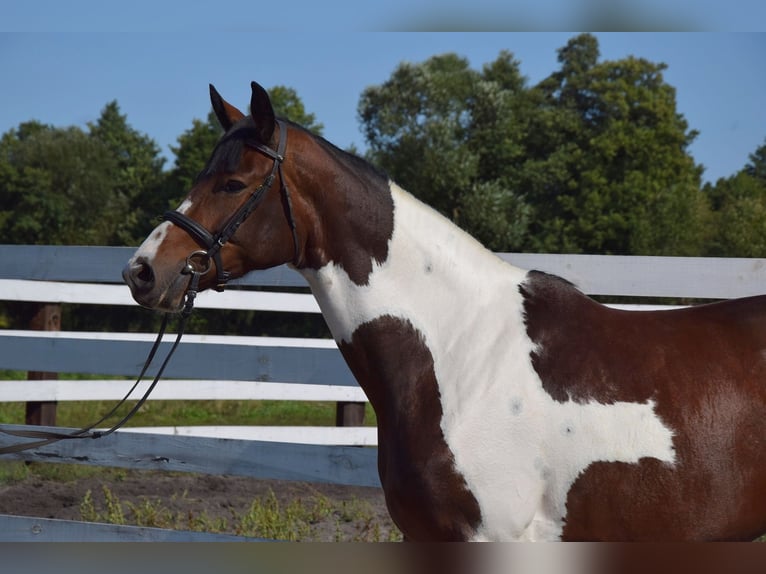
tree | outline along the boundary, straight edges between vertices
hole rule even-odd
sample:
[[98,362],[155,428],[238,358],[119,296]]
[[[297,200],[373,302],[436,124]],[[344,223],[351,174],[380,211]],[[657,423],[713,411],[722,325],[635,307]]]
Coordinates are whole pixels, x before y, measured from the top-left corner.
[[393,178],[414,194],[454,220],[494,249],[513,249],[519,247],[526,230],[528,210],[514,186],[516,178],[514,168],[523,156],[520,142],[526,119],[525,82],[518,69],[518,63],[509,52],[502,52],[496,61],[486,66],[481,73],[471,70],[466,59],[453,54],[435,56],[420,64],[402,63],[384,84],[367,88],[360,98],[359,113],[369,147],[368,158],[391,174]]
[[721,178],[713,185],[707,184],[704,190],[710,201],[713,211],[715,233],[710,242],[709,255],[729,257],[766,257],[766,142],[749,157],[750,161],[736,174],[727,178]]
[[129,211],[127,198],[116,193],[114,174],[117,170],[117,162],[105,145],[76,127],[56,128],[35,122],[28,122],[4,134],[0,142],[0,241],[16,244],[112,244],[114,240],[114,229],[119,227]]
[[384,84],[367,88],[360,99],[359,114],[370,149],[368,157],[406,188],[464,227],[493,249],[572,252],[684,254],[699,254],[709,231],[709,209],[705,195],[700,192],[701,167],[696,165],[687,150],[696,135],[676,109],[674,89],[662,79],[665,66],[637,58],[601,62],[596,37],[585,34],[574,37],[558,51],[559,69],[536,86],[528,87],[513,56],[505,51],[479,72],[470,69],[467,60],[454,54],[438,55],[420,64],[401,64]]
[[366,139],[369,145],[369,159],[391,174],[396,180],[410,191],[449,217],[455,217],[460,194],[470,187],[477,174],[478,158],[466,144],[469,123],[468,104],[480,76],[470,68],[467,60],[452,53],[433,57],[421,64],[404,63],[399,65],[389,80],[379,86],[368,87],[362,94],[358,108]]
[[160,214],[166,210],[177,206],[188,193],[200,172],[203,168],[223,132],[213,112],[209,111],[205,122],[196,118],[192,120],[192,126],[177,138],[178,145],[170,149],[175,155],[174,167],[168,175],[162,192],[157,198],[156,213]]
[[130,245],[136,244],[146,230],[144,225],[137,229],[138,222],[146,217],[146,204],[151,204],[163,179],[163,165],[165,160],[160,155],[160,148],[152,139],[132,128],[127,121],[127,116],[122,114],[116,101],[112,101],[104,107],[98,120],[88,126],[91,137],[104,144],[116,162],[117,168],[114,173],[114,193],[124,199],[130,207],[121,225],[114,232],[115,242]]
[[519,63],[510,52],[502,51],[496,60],[484,66],[480,80],[476,83],[474,93],[468,104],[470,123],[466,138],[467,146],[478,159],[476,177],[469,188],[460,195],[455,221],[491,249],[498,251],[520,250],[525,243],[531,215],[531,211],[521,190],[519,174],[526,155],[524,139],[534,108],[526,86],[526,79],[520,74]]
[[279,85],[272,87],[269,91],[269,95],[276,115],[290,120],[321,136],[324,128],[323,124],[317,122],[315,114],[307,112],[303,103],[294,88],[288,87]]
[[749,156],[750,162],[743,168],[746,174],[766,184],[766,141],[760,146]]
[[587,33],[572,39],[559,53],[560,68],[534,88],[541,109],[530,127],[526,148],[528,159],[524,164],[521,182],[534,213],[529,247],[536,250],[574,252],[695,255],[701,253],[708,229],[708,208],[705,197],[700,191],[701,167],[695,164],[687,149],[697,135],[676,110],[675,90],[664,82],[662,72],[666,66],[631,57],[622,60],[600,62],[596,38]]

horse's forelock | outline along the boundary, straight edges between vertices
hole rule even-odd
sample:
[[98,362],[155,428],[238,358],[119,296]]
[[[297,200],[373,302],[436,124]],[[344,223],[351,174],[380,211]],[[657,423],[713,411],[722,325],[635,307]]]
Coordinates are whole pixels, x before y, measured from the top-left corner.
[[257,142],[258,131],[251,117],[247,117],[236,124],[226,133],[221,137],[204,167],[195,179],[195,183],[217,174],[236,171],[242,158],[242,152],[249,141]]

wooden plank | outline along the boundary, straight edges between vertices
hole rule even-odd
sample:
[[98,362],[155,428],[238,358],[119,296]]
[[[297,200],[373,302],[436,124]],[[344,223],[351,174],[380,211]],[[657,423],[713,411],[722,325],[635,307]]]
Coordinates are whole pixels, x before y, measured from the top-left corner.
[[[302,347],[283,345],[278,343],[248,344],[209,342],[191,337],[182,341],[164,373],[167,378],[187,378],[270,381],[358,386],[337,348],[330,340],[313,347],[307,345]],[[0,335],[0,364],[4,369],[32,370],[129,376],[136,376],[151,346],[148,341],[126,340],[103,340],[85,339],[71,332],[53,332],[30,336],[31,332],[3,331]],[[168,336],[162,344],[154,365],[147,373],[152,376],[169,350],[172,338]]]
[[172,426],[170,427],[125,427],[121,432],[170,435],[178,436],[218,438],[314,445],[363,446],[377,446],[377,427],[349,426],[186,426]]
[[534,254],[507,253],[499,255],[505,260],[524,269],[536,269],[559,275],[567,279],[589,294],[635,296],[708,298],[712,299],[742,297],[766,293],[766,259],[690,257],[616,256]]
[[241,537],[231,535],[201,532],[181,531],[144,527],[107,524],[18,516],[0,515],[0,542],[233,542],[268,541],[264,539]]
[[[759,294],[766,291],[766,259],[686,257],[620,256],[556,254],[499,253],[500,257],[522,269],[537,269],[566,277],[588,294],[642,296],[713,298],[729,298]],[[131,247],[36,246],[25,245],[0,245],[0,255],[4,263],[0,272],[0,278],[60,281],[96,282],[122,284],[121,270],[136,249]],[[300,274],[285,265],[268,270],[253,272],[232,283],[248,286],[285,287],[306,287],[306,282]]]
[[[0,279],[0,300],[38,302],[91,304],[138,306],[125,286],[83,283],[50,282]],[[195,302],[196,308],[312,313],[320,313],[321,311],[314,297],[310,294],[228,290],[221,293],[213,291],[205,291],[199,294]],[[654,306],[651,308],[663,308],[663,306]],[[640,305],[633,308],[641,309]]]
[[[0,300],[61,303],[138,306],[125,285],[111,285],[95,283],[85,283],[23,280],[17,279],[0,279]],[[231,289],[221,293],[213,291],[205,291],[199,294],[195,302],[195,307],[200,308],[313,313],[319,313],[320,309],[313,296],[309,294],[239,290]]]
[[[0,259],[5,263],[0,269],[0,279],[22,279],[44,281],[85,282],[124,284],[121,274],[124,267],[137,248],[130,247],[20,245],[0,245]],[[235,285],[282,287],[307,287],[302,275],[284,265],[268,270],[254,272],[231,283]]]
[[[176,379],[163,379],[150,395],[149,400],[273,400],[294,401],[367,402],[366,395],[360,387],[313,384],[247,381]],[[117,401],[123,397],[132,384],[132,381],[111,379],[101,380],[38,380],[31,386],[27,380],[0,380],[0,402],[53,401]],[[142,396],[151,381],[142,381],[134,392],[134,396]]]
[[[265,479],[290,480],[376,487],[380,486],[377,470],[377,448],[289,444],[285,443],[174,436],[125,432],[117,432],[99,439],[67,440],[24,452],[0,456],[0,460],[17,459],[31,461],[106,466],[146,470],[187,471],[208,474],[227,474]],[[55,429],[48,427],[30,427],[19,425],[4,425],[9,429],[44,429],[68,432],[72,429]],[[20,439],[0,434],[0,447],[17,443]]]
[[121,271],[134,249],[122,247],[78,246],[0,245],[0,257],[3,262],[0,277],[10,279],[21,279],[118,283],[122,283]]

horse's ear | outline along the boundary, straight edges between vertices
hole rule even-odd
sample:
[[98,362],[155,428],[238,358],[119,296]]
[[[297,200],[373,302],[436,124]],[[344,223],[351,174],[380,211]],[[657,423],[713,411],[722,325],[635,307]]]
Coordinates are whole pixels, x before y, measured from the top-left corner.
[[209,84],[210,96],[213,109],[224,131],[228,131],[232,125],[243,118],[244,114],[239,110],[224,100],[223,99],[212,84]]
[[275,116],[269,96],[265,89],[257,83],[253,81],[251,85],[252,92],[250,106],[252,116],[259,134],[260,143],[269,144],[275,128]]

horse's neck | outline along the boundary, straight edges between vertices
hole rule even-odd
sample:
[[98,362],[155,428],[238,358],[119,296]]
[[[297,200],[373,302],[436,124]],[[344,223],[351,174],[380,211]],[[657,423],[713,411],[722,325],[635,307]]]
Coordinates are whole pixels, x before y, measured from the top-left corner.
[[[303,271],[337,342],[350,342],[354,333],[361,325],[384,316],[394,317],[409,321],[419,331],[425,332],[445,326],[447,319],[461,313],[470,313],[470,307],[487,302],[487,293],[503,284],[518,285],[525,273],[506,264],[443,216],[392,184],[390,191],[393,198],[394,223],[385,260],[372,262],[372,270],[365,285],[354,282],[340,265],[330,263],[317,270]],[[458,329],[458,323],[450,328]]]

